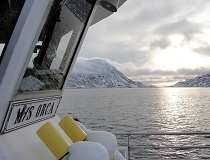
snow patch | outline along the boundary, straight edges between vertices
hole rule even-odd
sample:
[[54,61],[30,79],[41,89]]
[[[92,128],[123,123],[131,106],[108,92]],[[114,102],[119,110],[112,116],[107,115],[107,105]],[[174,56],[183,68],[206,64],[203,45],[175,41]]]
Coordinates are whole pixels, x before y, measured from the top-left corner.
[[117,147],[117,140],[114,134],[104,131],[93,131],[87,135],[87,141],[92,142],[97,142],[104,146],[107,150],[109,154],[110,159],[112,157],[113,157],[116,151]]
[[186,79],[185,81],[179,82],[171,86],[172,87],[210,87],[210,74],[208,74],[204,75],[198,76],[192,79]]
[[70,155],[68,159],[69,160],[109,160],[109,156],[107,151],[105,147],[98,143],[92,142],[82,142],[84,141],[75,143],[69,147],[69,151]]
[[122,88],[134,88],[141,87],[139,88],[144,88],[147,87],[140,82],[135,82],[127,78],[123,73],[119,71],[105,59],[101,59],[97,58],[92,59],[78,58],[70,77],[69,81],[67,85],[67,88],[115,88],[113,87]]

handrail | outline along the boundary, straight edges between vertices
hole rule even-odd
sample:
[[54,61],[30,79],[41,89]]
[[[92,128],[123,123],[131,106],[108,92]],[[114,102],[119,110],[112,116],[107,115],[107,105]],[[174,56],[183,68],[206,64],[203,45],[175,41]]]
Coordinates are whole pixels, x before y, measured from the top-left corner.
[[113,134],[118,135],[206,135],[210,134],[210,132],[125,132],[117,133],[117,132]]
[[[210,132],[200,132],[196,131],[198,132],[129,132],[113,133],[117,136],[118,135],[123,136],[127,136],[127,147],[125,147],[125,152],[126,154],[126,149],[128,153],[126,157],[126,160],[129,160],[130,156],[130,148],[131,150],[130,143],[130,136],[136,136],[140,135],[144,136],[157,135],[210,135]],[[153,145],[149,146],[141,146],[135,147],[133,148],[154,149],[164,149],[168,148],[183,149],[201,149],[210,148],[210,145],[197,145],[181,146],[162,146]],[[121,147],[122,149],[124,148],[122,147]]]
[[124,158],[127,160],[129,159],[129,156],[128,147],[117,147],[117,150],[120,151],[124,151]]

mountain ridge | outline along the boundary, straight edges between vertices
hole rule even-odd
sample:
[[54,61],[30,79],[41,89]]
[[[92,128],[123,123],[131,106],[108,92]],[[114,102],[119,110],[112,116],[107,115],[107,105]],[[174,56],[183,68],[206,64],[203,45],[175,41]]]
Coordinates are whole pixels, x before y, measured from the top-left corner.
[[190,79],[187,79],[183,81],[178,82],[171,86],[172,87],[210,87],[210,74],[206,74],[204,75],[198,76],[194,78]]
[[148,86],[146,86],[140,82],[136,82],[126,77],[123,73],[118,70],[112,65],[107,61],[105,59],[101,59],[97,58],[93,59],[78,58],[67,84],[67,88],[144,88]]

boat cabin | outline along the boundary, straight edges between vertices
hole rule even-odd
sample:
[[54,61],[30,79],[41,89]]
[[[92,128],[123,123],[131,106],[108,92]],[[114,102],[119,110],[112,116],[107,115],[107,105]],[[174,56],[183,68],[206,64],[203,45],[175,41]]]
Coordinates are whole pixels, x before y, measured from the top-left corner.
[[[113,13],[106,9],[113,6],[108,5],[104,8],[100,5],[100,1],[92,0],[2,0],[0,7],[0,159],[10,160],[14,159],[19,160],[39,160],[56,159],[53,155],[40,140],[35,132],[44,124],[49,121],[59,130],[64,137],[67,135],[58,127],[59,117],[55,115],[62,97],[62,92],[65,88],[67,81],[77,57],[89,27]],[[120,5],[126,1],[121,0]]]

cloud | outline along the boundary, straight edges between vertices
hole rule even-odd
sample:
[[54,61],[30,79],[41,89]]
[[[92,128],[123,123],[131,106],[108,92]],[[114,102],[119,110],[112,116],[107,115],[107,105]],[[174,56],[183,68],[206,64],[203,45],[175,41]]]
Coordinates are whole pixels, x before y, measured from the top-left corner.
[[[176,70],[165,70],[154,64],[156,57],[164,51],[170,51],[174,48],[182,47],[181,49],[177,49],[177,51],[188,51],[185,53],[180,53],[176,55],[185,54],[183,57],[191,53],[198,55],[202,58],[210,58],[210,48],[209,41],[210,31],[209,27],[210,23],[208,16],[210,13],[209,6],[210,8],[210,0],[204,0],[179,0],[174,1],[166,0],[131,0],[133,1],[128,1],[114,14],[100,22],[90,27],[80,54],[79,56],[89,58],[98,57],[107,59],[128,77],[143,80],[142,76],[145,76],[145,82],[154,81],[159,82],[174,81],[203,74],[210,72],[209,67],[207,66],[205,60],[205,66],[197,65],[199,67],[191,69],[181,66]],[[174,35],[179,35],[184,38],[175,46],[173,41],[169,37]],[[189,62],[191,57],[189,55]]]
[[210,56],[210,46],[205,47],[195,48],[194,51],[198,53],[203,55],[204,56]]
[[150,48],[153,49],[157,48],[164,49],[170,46],[171,46],[171,42],[167,39],[162,37],[163,38],[157,39],[156,39],[153,41],[152,42],[150,45]]
[[194,69],[184,68],[180,69],[176,71],[170,70],[162,70],[158,69],[154,70],[147,68],[139,68],[139,66],[132,62],[120,63],[116,61],[113,61],[109,59],[94,57],[96,58],[88,58],[78,57],[77,61],[74,68],[73,72],[76,73],[76,72],[83,73],[95,74],[96,71],[97,73],[97,67],[96,69],[94,65],[90,65],[91,61],[88,60],[97,59],[102,59],[113,65],[126,76],[131,79],[135,81],[141,82],[144,84],[148,85],[167,86],[172,85],[180,81],[184,81],[185,79],[194,78],[199,75],[202,75],[210,73],[210,68],[206,68],[202,67]]
[[162,84],[164,82],[166,83],[168,80],[168,83],[173,84],[179,81],[182,81],[186,79],[193,78],[199,75],[202,75],[210,73],[210,67],[201,67],[193,69],[187,68],[182,68],[176,71],[172,70],[151,69],[149,68],[141,68],[137,65],[136,65],[132,62],[123,63],[119,63],[115,61],[107,60],[110,64],[114,65],[117,69],[124,73],[126,76],[135,81],[137,81],[141,82],[145,84],[150,84],[157,85],[158,83]]
[[161,70],[156,70],[144,69],[136,70],[134,75],[130,76],[127,76],[132,80],[141,82],[145,84],[149,84],[162,86],[166,86],[174,84],[180,81],[183,81],[190,78],[194,78],[199,75],[202,75],[210,73],[210,68],[199,68],[197,69],[181,69],[176,72],[169,70],[165,71]]
[[184,36],[186,41],[188,42],[189,41],[193,38],[193,36],[197,34],[201,34],[202,32],[202,26],[199,24],[189,22],[187,19],[182,19],[182,20],[166,24],[164,24],[158,27],[154,30],[154,33],[163,36],[168,36],[176,34],[179,34]]

